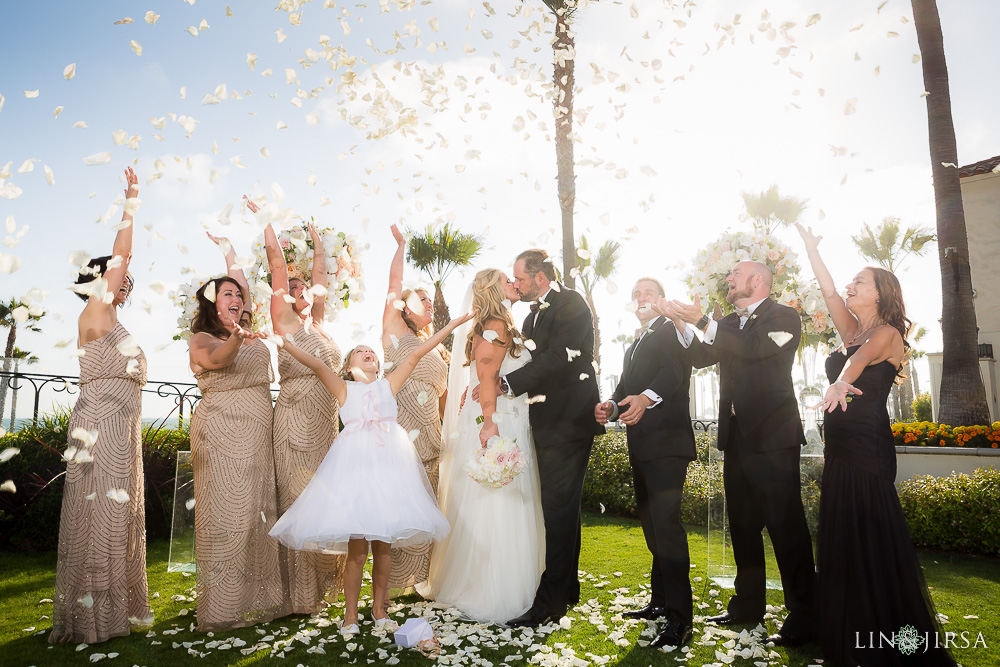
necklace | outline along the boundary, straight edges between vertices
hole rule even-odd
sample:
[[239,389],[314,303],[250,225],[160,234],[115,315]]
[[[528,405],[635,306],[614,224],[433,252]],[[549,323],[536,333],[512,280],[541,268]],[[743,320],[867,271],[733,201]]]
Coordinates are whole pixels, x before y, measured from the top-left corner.
[[846,347],[853,346],[857,339],[861,338],[866,333],[873,328],[879,325],[880,323],[877,319],[874,322],[862,331],[854,336],[847,344]]

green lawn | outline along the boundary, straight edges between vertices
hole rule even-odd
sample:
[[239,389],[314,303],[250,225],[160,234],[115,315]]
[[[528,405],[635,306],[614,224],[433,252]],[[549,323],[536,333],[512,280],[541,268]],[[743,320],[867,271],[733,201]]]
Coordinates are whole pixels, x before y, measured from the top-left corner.
[[[331,664],[425,664],[431,662],[415,652],[396,648],[389,639],[381,642],[370,634],[370,623],[356,640],[344,643],[335,626],[341,610],[332,607],[328,617],[289,616],[269,624],[211,636],[193,631],[195,604],[190,600],[194,578],[166,572],[167,544],[160,542],[148,545],[149,586],[156,622],[151,629],[78,650],[76,646],[51,646],[45,641],[51,628],[52,603],[41,601],[53,596],[55,554],[0,554],[0,599],[4,612],[0,620],[0,665],[89,665],[96,654],[119,655],[99,659],[99,663],[149,666],[196,662],[204,666],[272,664],[280,652],[288,666]],[[597,664],[638,666],[721,664],[728,651],[753,646],[738,642],[735,633],[724,633],[705,645],[705,624],[697,623],[688,659],[681,650],[665,653],[636,644],[653,638],[645,622],[623,622],[617,614],[640,603],[648,585],[649,558],[637,521],[599,515],[586,515],[581,564],[585,605],[570,613],[571,627],[533,633],[481,627],[444,618],[442,636],[458,643],[444,647],[443,657],[451,664],[571,664],[574,658]],[[1000,665],[1000,560],[924,551],[920,558],[938,611],[950,619],[943,629],[955,632],[967,631],[972,642],[981,632],[988,648],[955,649],[955,658],[966,667]],[[706,580],[706,534],[703,528],[689,527],[688,534],[697,597],[709,607],[696,610],[696,615],[709,615],[721,608],[730,591],[713,596],[714,587]],[[813,665],[821,656],[817,646],[801,650],[777,649],[765,657],[745,658],[737,656],[730,664]],[[401,616],[423,605],[416,596],[402,600]],[[780,605],[781,592],[769,591],[769,604]],[[777,630],[774,620],[769,620],[767,630]],[[778,573],[772,561],[769,572]]]

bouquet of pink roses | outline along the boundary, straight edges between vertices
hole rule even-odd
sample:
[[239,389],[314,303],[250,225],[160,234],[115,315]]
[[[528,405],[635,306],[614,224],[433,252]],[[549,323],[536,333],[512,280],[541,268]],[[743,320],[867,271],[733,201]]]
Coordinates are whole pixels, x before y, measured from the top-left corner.
[[473,479],[481,485],[497,488],[507,485],[527,467],[527,456],[517,447],[516,440],[508,441],[498,436],[493,436],[487,441],[487,446],[471,456],[464,466],[464,471]]

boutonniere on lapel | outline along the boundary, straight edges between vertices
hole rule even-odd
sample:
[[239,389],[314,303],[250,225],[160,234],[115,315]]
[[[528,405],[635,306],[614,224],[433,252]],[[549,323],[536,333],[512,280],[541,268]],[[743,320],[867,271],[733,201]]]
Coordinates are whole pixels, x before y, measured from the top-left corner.
[[750,321],[752,321],[756,319],[758,314],[754,313],[750,315],[749,320]]
[[546,301],[540,299],[539,304],[539,311],[543,311],[549,308],[550,307],[550,303]]

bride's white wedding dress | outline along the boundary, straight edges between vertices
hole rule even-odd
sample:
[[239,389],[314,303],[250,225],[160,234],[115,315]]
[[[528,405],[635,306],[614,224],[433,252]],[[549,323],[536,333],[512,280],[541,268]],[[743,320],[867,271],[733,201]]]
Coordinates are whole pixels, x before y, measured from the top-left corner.
[[[506,486],[499,488],[481,486],[464,471],[465,463],[481,449],[477,419],[482,414],[481,405],[469,398],[458,415],[453,433],[445,432],[443,439],[447,450],[440,459],[439,505],[451,525],[450,535],[434,547],[428,582],[417,589],[422,595],[457,608],[471,618],[481,621],[502,623],[523,613],[531,606],[544,567],[545,543],[537,464],[529,423],[526,395],[513,398],[498,396],[495,420],[501,437],[514,441],[528,458],[528,466]],[[501,365],[501,376],[531,361],[529,352],[523,349],[515,359],[508,353]],[[469,367],[468,397],[479,383],[474,360]]]

